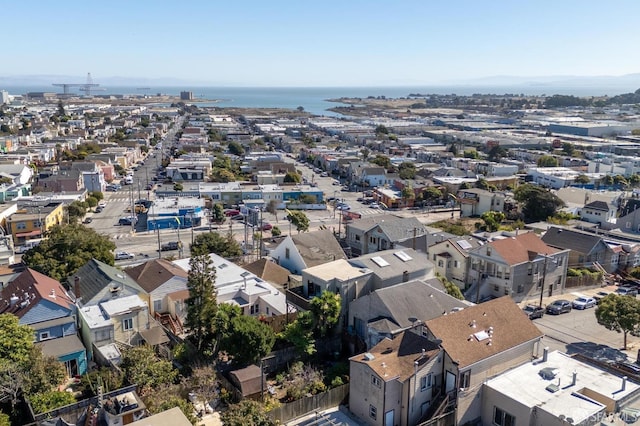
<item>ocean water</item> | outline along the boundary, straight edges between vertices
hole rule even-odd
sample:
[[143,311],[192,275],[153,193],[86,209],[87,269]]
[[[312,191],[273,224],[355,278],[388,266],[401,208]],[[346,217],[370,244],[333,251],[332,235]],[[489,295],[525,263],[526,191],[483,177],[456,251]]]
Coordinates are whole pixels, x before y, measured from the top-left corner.
[[[446,94],[469,95],[478,93],[487,94],[511,94],[542,95],[561,94],[579,96],[600,96],[606,94],[610,96],[627,92],[619,87],[574,86],[561,89],[540,86],[475,86],[371,87],[202,87],[185,86],[181,87],[110,87],[102,86],[93,94],[125,94],[150,95],[161,94],[179,96],[180,91],[191,91],[196,99],[216,101],[197,104],[203,106],[258,108],[278,108],[295,109],[301,106],[305,111],[318,115],[334,116],[339,115],[326,110],[339,104],[327,100],[345,97],[362,98],[384,96],[388,98],[406,97],[410,94]],[[0,90],[6,90],[12,95],[21,95],[30,92],[62,92],[62,88],[50,86],[10,86],[4,87],[0,86]],[[83,93],[73,88],[72,93]]]

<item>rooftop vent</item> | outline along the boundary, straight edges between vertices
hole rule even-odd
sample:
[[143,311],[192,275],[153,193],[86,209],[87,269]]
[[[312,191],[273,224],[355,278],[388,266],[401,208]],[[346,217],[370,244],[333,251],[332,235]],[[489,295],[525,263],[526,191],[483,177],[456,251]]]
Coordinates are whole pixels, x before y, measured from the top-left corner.
[[555,384],[550,384],[545,388],[548,392],[553,393],[557,392],[559,390],[559,386]]
[[376,357],[372,354],[368,352],[364,354],[364,356],[365,360],[370,361],[374,360],[375,358]]
[[543,379],[547,380],[551,380],[556,377],[559,372],[559,369],[551,367],[545,367],[539,371],[539,374]]

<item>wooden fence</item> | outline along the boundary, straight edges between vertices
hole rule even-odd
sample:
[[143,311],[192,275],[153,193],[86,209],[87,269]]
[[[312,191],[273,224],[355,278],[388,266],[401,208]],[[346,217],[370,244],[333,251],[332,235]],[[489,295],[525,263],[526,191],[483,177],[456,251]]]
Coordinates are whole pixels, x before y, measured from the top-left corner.
[[292,402],[283,404],[271,410],[268,414],[274,421],[282,423],[314,412],[328,409],[348,402],[349,388],[349,384],[346,384],[312,396],[302,398]]

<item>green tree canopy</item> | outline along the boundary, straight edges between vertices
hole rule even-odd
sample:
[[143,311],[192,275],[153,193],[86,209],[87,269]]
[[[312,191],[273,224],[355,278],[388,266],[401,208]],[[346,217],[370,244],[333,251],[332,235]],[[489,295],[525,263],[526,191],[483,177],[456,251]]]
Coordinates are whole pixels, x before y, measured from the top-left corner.
[[504,148],[498,145],[496,145],[491,148],[487,153],[487,160],[495,162],[499,162],[500,160],[508,155],[508,151]]
[[313,355],[316,351],[313,335],[313,325],[314,321],[311,312],[307,311],[298,313],[296,320],[286,325],[284,330],[281,334],[281,337],[293,345],[298,353],[302,356],[308,356]]
[[275,342],[275,334],[271,328],[257,319],[253,317],[245,315],[239,315],[232,318],[230,322],[230,326],[223,340],[222,345],[227,353],[232,356],[235,364],[239,366],[245,366],[257,362],[271,351]]
[[78,220],[85,216],[89,205],[85,202],[76,200],[70,203],[67,207],[67,212],[68,218],[70,223],[77,223]]
[[194,343],[199,352],[209,356],[213,354],[212,346],[215,333],[215,319],[217,314],[218,308],[215,285],[216,277],[216,270],[208,254],[198,254],[191,257],[189,264],[190,268],[188,275],[187,285],[189,292],[189,297],[186,302],[187,310],[186,326],[191,332],[190,338]]
[[443,195],[443,193],[438,187],[432,186],[428,186],[422,193],[423,199],[429,204],[433,204],[437,202],[442,199]]
[[293,226],[295,226],[298,232],[306,232],[309,228],[310,223],[309,219],[306,214],[302,211],[296,210],[288,211],[288,216],[290,221]]
[[35,334],[34,330],[30,327],[26,325],[20,325],[18,317],[12,314],[0,314],[0,360],[15,363],[23,367],[28,363]]
[[222,235],[217,232],[211,232],[200,234],[195,237],[194,242],[191,247],[191,252],[194,254],[205,254],[214,253],[222,257],[229,258],[237,257],[243,254],[239,243],[234,239],[232,234]]
[[245,399],[240,402],[240,403],[232,405],[220,415],[222,423],[226,426],[276,426],[276,423],[267,415],[267,411],[263,405],[256,401]]
[[238,142],[232,141],[228,143],[228,149],[230,153],[237,156],[241,156],[244,155],[244,148]]
[[563,142],[562,145],[562,149],[565,154],[569,156],[573,156],[575,152],[575,148],[574,145],[569,142]]
[[495,211],[489,211],[482,213],[481,218],[485,223],[488,232],[493,232],[498,230],[500,225],[505,219],[506,217],[504,213]]
[[581,174],[577,176],[576,177],[574,180],[575,183],[580,184],[588,184],[591,180],[589,177],[583,174]]
[[598,323],[608,329],[619,333],[623,333],[624,339],[624,349],[627,350],[627,335],[630,333],[635,334],[640,331],[640,301],[633,297],[625,296],[614,294],[610,294],[600,300],[595,313]]
[[225,222],[226,218],[223,205],[221,203],[217,203],[213,205],[212,210],[212,218],[215,222],[220,223],[221,223]]
[[61,407],[75,403],[76,399],[73,394],[65,391],[52,390],[47,392],[32,395],[29,400],[30,400],[31,406],[36,414],[45,413],[55,409]]
[[69,225],[57,225],[51,228],[47,233],[48,238],[35,247],[29,250],[23,255],[22,260],[27,266],[50,277],[59,281],[64,281],[93,258],[110,265],[114,265],[114,256],[115,244],[108,236],[97,233],[94,229],[76,224]]
[[523,205],[522,209],[525,221],[532,222],[546,220],[549,216],[553,216],[558,208],[564,205],[563,201],[559,199],[556,195],[545,189],[536,185],[528,184],[522,184],[514,192],[514,198]]
[[400,164],[399,169],[399,177],[402,179],[414,179],[416,175],[416,168],[414,163],[412,162],[404,162]]
[[284,182],[287,183],[300,183],[302,180],[301,176],[297,173],[296,172],[288,171],[285,176],[284,178]]
[[378,165],[386,169],[390,169],[392,166],[390,158],[384,155],[378,154],[369,162]]
[[311,300],[310,309],[314,319],[316,329],[321,337],[326,336],[329,331],[336,325],[339,319],[341,311],[341,299],[340,295],[325,289],[320,296],[316,296]]
[[540,167],[557,167],[558,165],[558,161],[555,157],[547,155],[542,155],[537,161],[537,166]]
[[136,384],[142,389],[141,393],[144,394],[155,388],[170,384],[174,381],[177,376],[177,370],[174,369],[170,361],[164,360],[157,356],[153,347],[147,345],[135,346],[124,351],[121,367],[125,376],[126,380],[130,384]]

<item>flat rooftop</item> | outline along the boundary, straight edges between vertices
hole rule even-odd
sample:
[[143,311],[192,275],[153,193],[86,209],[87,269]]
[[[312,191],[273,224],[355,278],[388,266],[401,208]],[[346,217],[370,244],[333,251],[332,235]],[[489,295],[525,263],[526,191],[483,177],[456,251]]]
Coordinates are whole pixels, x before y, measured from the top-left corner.
[[[619,401],[624,400],[640,390],[640,386],[628,380],[623,391],[622,386],[622,378],[593,366],[581,362],[561,352],[556,351],[548,354],[547,362],[539,360],[525,364],[488,381],[486,386],[529,408],[536,407],[549,413],[555,417],[563,416],[573,418],[573,424],[578,424],[602,411],[605,407],[604,401]],[[553,370],[554,377],[545,379],[540,372],[544,369]],[[558,385],[557,390],[553,392],[547,389],[551,385]],[[574,371],[576,375],[576,384],[572,384]]]

